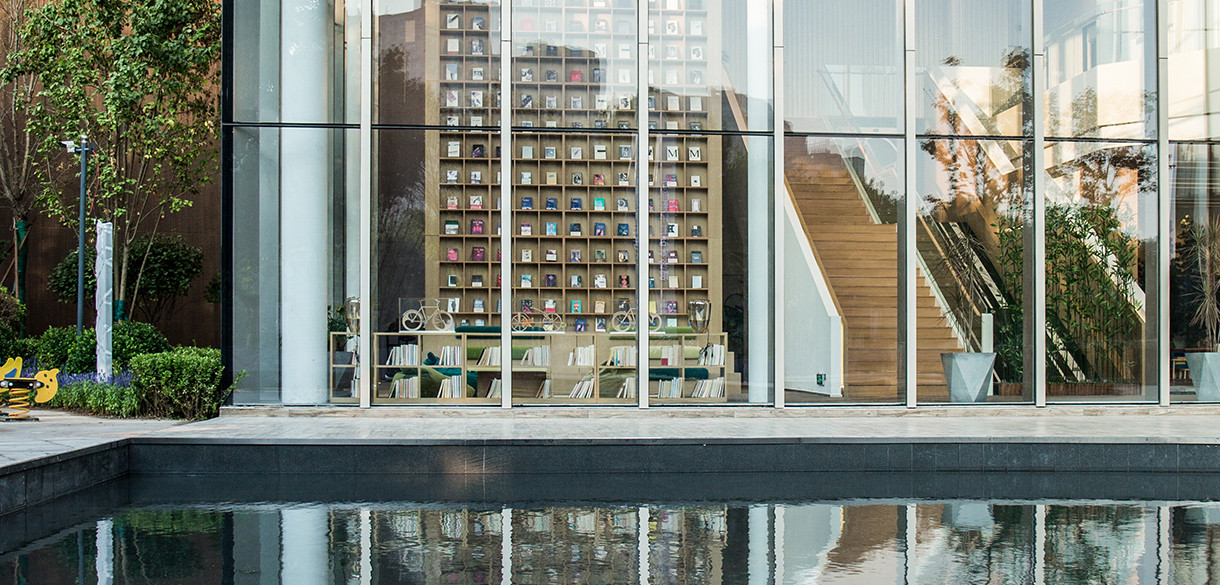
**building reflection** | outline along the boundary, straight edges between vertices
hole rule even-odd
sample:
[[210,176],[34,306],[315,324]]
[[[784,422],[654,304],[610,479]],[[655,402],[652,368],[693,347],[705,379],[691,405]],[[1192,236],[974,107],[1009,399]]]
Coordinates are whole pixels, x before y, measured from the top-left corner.
[[59,533],[0,556],[0,583],[221,583],[239,585],[364,585],[398,583],[489,584],[577,583],[600,584],[640,583],[775,584],[842,583],[1121,583],[1126,584],[1219,583],[1220,505],[1167,506],[1141,503],[919,502],[879,502],[625,507],[590,505],[512,509],[416,504],[262,505],[134,510]]

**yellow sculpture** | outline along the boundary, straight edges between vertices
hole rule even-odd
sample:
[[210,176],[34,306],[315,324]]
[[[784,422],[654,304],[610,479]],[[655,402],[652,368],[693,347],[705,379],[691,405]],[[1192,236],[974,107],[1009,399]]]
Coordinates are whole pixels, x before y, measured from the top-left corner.
[[28,416],[30,409],[30,391],[35,391],[34,402],[43,403],[50,401],[57,394],[58,384],[57,379],[58,369],[37,372],[33,378],[21,378],[22,357],[8,359],[0,368],[0,393],[8,393],[8,407],[15,412],[9,413],[0,412],[5,417],[1,420],[39,420]]

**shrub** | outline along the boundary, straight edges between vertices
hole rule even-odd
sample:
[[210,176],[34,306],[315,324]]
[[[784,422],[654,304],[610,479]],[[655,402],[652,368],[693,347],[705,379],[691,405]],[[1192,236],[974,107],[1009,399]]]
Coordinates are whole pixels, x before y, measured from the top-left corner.
[[46,405],[50,407],[63,408],[87,411],[107,416],[132,417],[138,413],[138,403],[135,392],[130,386],[131,378],[130,374],[109,380],[102,380],[95,374],[73,376],[59,376],[60,386],[56,395]]
[[21,353],[25,346],[20,338],[26,311],[25,306],[12,294],[4,287],[0,287],[0,362],[9,357],[31,357]]
[[133,385],[140,413],[150,416],[169,418],[202,419],[216,416],[221,404],[230,390],[220,388],[220,380],[223,369],[219,350],[209,348],[181,347],[168,352],[138,355],[131,360],[131,368],[135,376]]
[[[39,364],[48,369],[57,368],[66,373],[83,373],[96,371],[96,340],[94,328],[85,329],[78,339],[74,327],[49,328],[37,344],[36,356]],[[170,350],[169,341],[150,324],[130,321],[115,322],[112,332],[113,367],[116,372],[126,369],[134,356],[149,353],[160,353]]]

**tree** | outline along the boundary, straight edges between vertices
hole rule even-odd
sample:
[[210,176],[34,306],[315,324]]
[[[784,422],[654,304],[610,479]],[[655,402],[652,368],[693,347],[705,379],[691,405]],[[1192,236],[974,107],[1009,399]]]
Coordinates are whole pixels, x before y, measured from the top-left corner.
[[[138,239],[156,235],[162,216],[189,206],[203,184],[216,174],[216,88],[220,42],[220,3],[215,0],[59,0],[29,11],[20,33],[25,45],[11,56],[5,77],[29,76],[37,81],[36,104],[31,110],[28,131],[38,139],[38,152],[67,171],[76,161],[56,154],[63,149],[58,142],[85,133],[96,150],[91,158],[89,216],[115,223],[116,299],[119,311],[139,293],[149,258],[135,253]],[[41,197],[50,215],[80,230],[89,227],[77,225],[75,188],[65,193],[52,184]]]
[[[192,283],[202,272],[204,254],[199,248],[186,243],[179,237],[162,234],[151,238],[142,237],[132,244],[132,256],[144,259],[142,266],[130,265],[129,271],[141,270],[141,277],[123,279],[129,286],[126,297],[131,300],[136,313],[149,323],[157,324],[173,316],[178,309],[177,301],[188,294]],[[61,263],[55,267],[50,276],[48,286],[64,302],[74,303],[76,299],[77,267],[77,250],[72,249]],[[85,285],[88,298],[92,298],[96,285],[96,278],[92,271],[87,271]],[[86,264],[92,267],[97,253],[91,248],[86,248]]]
[[[8,273],[13,275],[13,288],[18,299],[24,302],[26,297],[25,280],[28,237],[32,213],[38,197],[45,188],[46,183],[55,180],[45,158],[40,156],[38,138],[28,130],[32,110],[40,106],[36,76],[28,73],[13,72],[0,78],[0,202],[11,210],[13,218],[13,262],[0,280],[7,280]],[[6,60],[25,49],[22,34],[30,9],[43,2],[40,0],[0,0],[0,57]]]

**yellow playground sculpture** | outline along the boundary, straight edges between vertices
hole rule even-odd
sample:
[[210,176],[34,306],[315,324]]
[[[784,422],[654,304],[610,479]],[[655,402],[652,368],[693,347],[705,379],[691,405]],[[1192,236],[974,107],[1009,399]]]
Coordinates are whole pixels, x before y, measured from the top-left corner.
[[[22,357],[8,359],[0,369],[0,394],[7,393],[7,404],[0,407],[0,421],[35,421],[39,419],[30,417],[30,393],[35,392],[34,403],[46,403],[54,397],[58,388],[57,376],[58,369],[37,372],[33,378],[20,378],[22,367]],[[1,408],[9,408],[12,412],[3,412]]]

